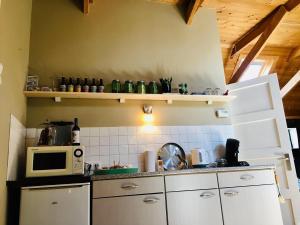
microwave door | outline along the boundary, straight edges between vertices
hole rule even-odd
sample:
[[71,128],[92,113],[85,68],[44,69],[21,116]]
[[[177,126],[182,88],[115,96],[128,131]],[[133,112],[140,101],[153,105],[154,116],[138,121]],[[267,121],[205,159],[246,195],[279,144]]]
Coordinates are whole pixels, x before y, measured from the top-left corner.
[[59,170],[66,169],[66,152],[58,152],[56,153],[34,153],[33,162],[33,169],[34,171],[53,170]]
[[33,153],[31,165],[31,171],[29,175],[29,177],[50,176],[55,176],[66,175],[70,174],[70,159],[69,152],[67,151],[60,151],[56,152],[48,151],[37,151]]

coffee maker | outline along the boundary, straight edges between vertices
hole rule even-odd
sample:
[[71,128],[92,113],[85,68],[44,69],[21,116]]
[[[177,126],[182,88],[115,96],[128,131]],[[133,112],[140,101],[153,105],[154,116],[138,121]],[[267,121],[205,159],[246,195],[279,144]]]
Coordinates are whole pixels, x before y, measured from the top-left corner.
[[238,161],[239,147],[240,142],[238,140],[234,139],[227,139],[226,146],[226,153],[225,157],[227,162],[227,166],[229,167],[240,166],[249,166],[249,164],[247,162],[243,161],[240,162]]

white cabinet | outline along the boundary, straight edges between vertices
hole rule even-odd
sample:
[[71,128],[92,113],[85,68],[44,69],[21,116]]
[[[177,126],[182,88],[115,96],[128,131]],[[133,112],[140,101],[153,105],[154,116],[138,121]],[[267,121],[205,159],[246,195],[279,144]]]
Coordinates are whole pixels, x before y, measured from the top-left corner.
[[167,225],[166,219],[165,198],[165,194],[151,194],[149,195],[144,195],[128,196],[107,198],[93,199],[93,225]]
[[216,173],[206,173],[204,174],[173,175],[165,177],[165,183],[166,187],[168,219],[169,225],[198,225],[202,224],[209,225],[223,225],[222,216],[218,186],[218,182]]
[[75,184],[73,185],[63,185],[43,187],[33,187],[23,188],[21,192],[20,221],[20,225],[90,225],[90,184]]
[[275,185],[263,185],[261,186],[253,186],[243,187],[229,188],[221,189],[221,198],[223,213],[224,221],[224,225],[283,225],[280,206],[278,200],[278,195],[277,190]]
[[199,225],[203,224],[208,225],[223,225],[222,218],[221,208],[218,188],[213,190],[203,190],[191,191],[175,192],[167,193],[167,201],[168,217],[169,225]]

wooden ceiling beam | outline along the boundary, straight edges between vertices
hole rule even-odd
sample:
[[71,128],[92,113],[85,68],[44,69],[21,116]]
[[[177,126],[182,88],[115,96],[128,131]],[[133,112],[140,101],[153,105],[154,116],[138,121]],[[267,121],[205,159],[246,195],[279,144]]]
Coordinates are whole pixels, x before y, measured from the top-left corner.
[[282,98],[286,96],[300,81],[300,71],[298,71],[287,83],[281,90],[280,93],[281,91],[281,96]]
[[198,10],[201,6],[204,0],[190,0],[187,10],[186,15],[186,23],[189,25],[191,25],[193,18],[197,12]]
[[300,4],[300,0],[289,0],[284,4],[284,8],[285,7],[287,11],[291,11]]
[[232,57],[239,52],[249,45],[253,40],[263,33],[266,28],[270,22],[272,18],[277,11],[280,6],[279,6],[270,13],[257,24],[247,32],[233,44],[231,52],[230,57]]
[[83,6],[82,10],[85,16],[86,15],[88,14],[90,9],[90,5],[94,3],[94,0],[82,0],[82,8]]
[[296,47],[298,48],[294,48],[291,53],[288,59],[288,61],[290,61],[296,58],[300,57],[300,47]]
[[234,74],[229,82],[229,84],[237,82],[245,71],[249,65],[262,50],[266,43],[277,26],[280,22],[287,11],[284,6],[281,6],[276,9],[276,11],[269,22],[264,31],[261,35],[257,42],[246,57],[240,66]]

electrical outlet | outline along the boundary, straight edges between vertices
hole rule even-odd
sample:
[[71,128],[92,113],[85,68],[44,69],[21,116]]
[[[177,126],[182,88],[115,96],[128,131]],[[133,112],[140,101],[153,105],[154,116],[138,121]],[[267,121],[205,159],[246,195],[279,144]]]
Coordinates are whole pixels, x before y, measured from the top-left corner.
[[3,65],[4,64],[0,63],[0,86],[2,83],[2,75],[3,69]]
[[220,109],[216,110],[216,116],[219,118],[228,118],[229,116],[229,111],[226,109]]

